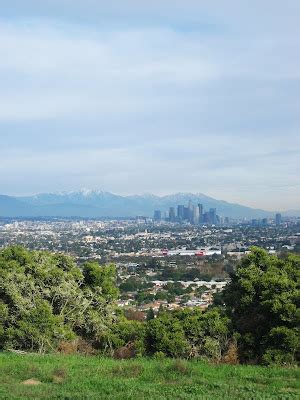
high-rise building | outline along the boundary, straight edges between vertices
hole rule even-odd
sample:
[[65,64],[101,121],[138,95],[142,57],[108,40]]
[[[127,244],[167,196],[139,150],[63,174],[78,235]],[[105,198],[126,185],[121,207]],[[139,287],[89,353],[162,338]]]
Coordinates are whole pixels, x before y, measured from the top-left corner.
[[262,224],[263,226],[267,226],[268,224],[268,219],[267,218],[263,218],[262,220]]
[[202,204],[193,205],[190,199],[187,206],[181,205],[177,205],[177,215],[175,212],[175,207],[170,207],[168,212],[163,213],[159,210],[155,210],[154,215],[154,220],[158,221],[162,219],[167,220],[171,222],[178,222],[187,221],[193,224],[198,224],[203,223],[208,224],[212,224],[216,225],[222,223],[228,224],[229,221],[217,215],[216,208],[210,208],[209,211],[204,212],[204,208]]
[[203,205],[199,203],[198,205],[199,213],[199,223],[204,222],[202,221],[203,219]]
[[175,210],[174,207],[170,207],[169,210],[169,221],[171,222],[175,222],[176,218],[175,214]]
[[217,223],[216,212],[216,208],[210,208],[209,211],[209,221],[211,224],[215,224]]
[[193,206],[193,210],[192,221],[193,224],[198,225],[199,223],[199,207],[197,206]]
[[193,218],[193,207],[192,202],[190,199],[188,205],[189,212],[189,216],[188,218],[189,222],[191,222],[192,224]]
[[275,217],[275,222],[277,226],[281,224],[282,222],[282,217],[280,213],[277,213]]
[[161,219],[162,215],[160,210],[155,210],[154,213],[154,220],[157,221],[161,221]]
[[178,205],[177,208],[177,217],[179,221],[183,221],[184,219],[184,205]]
[[209,212],[204,212],[202,216],[202,222],[206,224],[206,223],[210,223],[210,216]]
[[184,215],[183,219],[186,221],[189,221],[190,219],[190,214],[189,209],[188,207],[184,207],[183,214],[184,212],[183,216]]

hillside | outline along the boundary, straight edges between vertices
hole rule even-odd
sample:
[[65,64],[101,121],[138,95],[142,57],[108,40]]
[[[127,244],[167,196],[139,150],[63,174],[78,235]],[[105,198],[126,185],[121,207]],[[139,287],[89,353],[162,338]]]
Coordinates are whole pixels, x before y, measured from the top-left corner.
[[[81,217],[134,217],[138,215],[142,215],[152,217],[155,209],[166,211],[171,207],[176,207],[180,204],[187,205],[190,199],[194,204],[201,203],[206,211],[211,208],[216,208],[219,215],[234,218],[245,218],[249,219],[253,218],[274,217],[275,211],[273,212],[248,207],[212,198],[203,194],[181,193],[166,196],[144,195],[123,196],[101,191],[77,191],[79,192],[57,193],[47,193],[24,197],[0,196],[0,216],[5,217],[14,217],[18,216],[35,217],[39,216],[50,217],[70,217],[74,216]],[[282,213],[285,215],[300,215],[299,211],[294,210],[290,213]]]
[[0,216],[25,216],[34,215],[35,210],[34,209],[31,205],[16,198],[9,196],[4,195],[0,195]]
[[300,397],[300,374],[298,368],[284,368],[248,366],[210,365],[203,362],[188,362],[167,359],[161,360],[140,359],[136,360],[115,360],[90,356],[86,357],[77,355],[68,356],[58,355],[27,355],[23,356],[5,353],[0,353],[0,399],[71,399],[107,400],[112,399],[124,400],[135,399],[160,400],[186,399],[190,400],[203,399],[236,399],[240,400],[257,399],[295,399]]

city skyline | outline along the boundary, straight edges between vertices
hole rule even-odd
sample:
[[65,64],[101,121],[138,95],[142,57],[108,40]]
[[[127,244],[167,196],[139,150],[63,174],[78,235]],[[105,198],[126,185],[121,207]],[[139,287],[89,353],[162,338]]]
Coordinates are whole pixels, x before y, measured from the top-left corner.
[[2,83],[0,93],[0,194],[19,195],[98,188],[125,195],[136,193],[153,193],[159,195],[181,192],[201,192],[215,198],[266,210],[282,210],[299,209],[300,189],[300,122],[299,118],[300,82],[300,3],[296,0],[281,2],[254,0],[249,4],[228,0],[206,2],[197,0],[153,0],[151,4],[134,0],[104,2],[100,0],[54,0],[46,3],[34,0],[24,2],[0,0],[0,79]]

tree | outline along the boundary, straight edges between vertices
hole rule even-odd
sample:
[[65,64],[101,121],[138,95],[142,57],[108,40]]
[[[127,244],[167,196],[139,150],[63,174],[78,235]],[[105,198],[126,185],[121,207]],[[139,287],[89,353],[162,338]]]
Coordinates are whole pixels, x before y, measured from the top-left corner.
[[147,320],[148,321],[153,320],[155,317],[155,315],[152,307],[148,310],[146,318]]
[[147,354],[152,355],[159,352],[171,357],[185,357],[188,353],[189,346],[184,334],[184,331],[182,326],[178,320],[174,319],[171,313],[164,312],[155,319],[153,319],[147,322],[145,336],[145,346]]
[[151,355],[162,352],[167,356],[172,357],[200,357],[209,358],[210,360],[219,361],[227,349],[228,345],[229,322],[228,318],[217,309],[204,312],[198,309],[184,309],[170,312],[166,311],[161,311],[155,320],[151,320],[147,322],[145,330],[145,347],[147,354]]
[[119,294],[118,290],[116,286],[116,270],[114,265],[110,265],[102,266],[95,262],[88,262],[84,264],[83,269],[84,282],[88,287],[93,288],[97,287],[101,289],[102,294],[110,301],[116,300]]
[[300,298],[299,294],[300,272],[300,256],[288,255],[282,259],[270,255],[262,249],[253,248],[251,254],[244,258],[231,277],[231,282],[224,291],[224,300],[234,328],[239,334],[239,356],[242,361],[273,362],[278,363],[295,362],[299,356],[299,345],[300,341],[299,332],[299,312]]
[[72,258],[59,254],[54,254],[44,251],[28,251],[21,247],[15,246],[0,251],[0,349],[7,348],[12,348],[43,352],[55,350],[60,341],[67,341],[79,336],[95,342],[107,331],[117,317],[113,301],[116,297],[118,292],[115,283],[115,269],[111,266],[106,267],[93,263],[88,263],[83,267],[83,274]]

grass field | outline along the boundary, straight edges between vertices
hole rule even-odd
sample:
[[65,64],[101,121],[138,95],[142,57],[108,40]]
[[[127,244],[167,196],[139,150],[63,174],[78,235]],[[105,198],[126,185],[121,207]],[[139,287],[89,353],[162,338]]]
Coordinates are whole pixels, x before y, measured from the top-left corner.
[[[210,365],[200,362],[188,362],[177,360],[154,360],[142,359],[117,361],[112,359],[93,357],[53,355],[40,356],[36,355],[19,355],[4,353],[0,353],[0,399],[90,399],[145,399],[149,400],[170,399],[248,399],[300,399],[300,374],[297,368],[273,368],[248,366]],[[24,381],[29,379],[36,380],[25,386]]]

